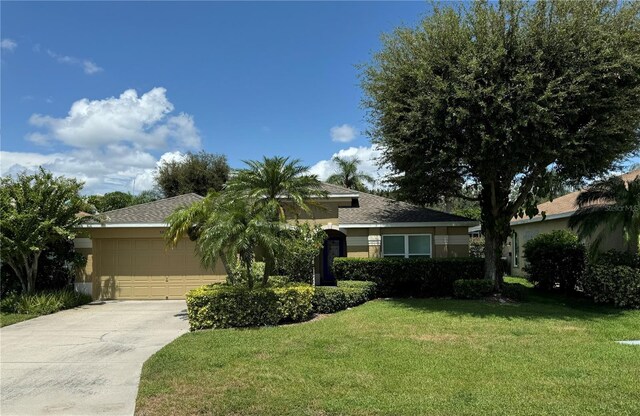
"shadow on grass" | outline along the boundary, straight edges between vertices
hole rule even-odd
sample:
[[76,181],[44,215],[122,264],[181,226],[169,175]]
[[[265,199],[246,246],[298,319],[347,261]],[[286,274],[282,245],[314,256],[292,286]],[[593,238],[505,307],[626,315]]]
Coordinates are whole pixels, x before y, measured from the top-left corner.
[[394,307],[410,309],[414,311],[427,313],[438,312],[456,316],[489,317],[496,317],[509,320],[514,319],[531,319],[586,320],[586,321],[619,316],[623,314],[625,310],[607,306],[598,305],[586,299],[566,297],[559,294],[550,294],[542,293],[534,289],[528,289],[527,301],[503,303],[492,300],[474,300],[440,299],[436,298],[422,299],[411,298],[407,299],[395,298],[387,301]]

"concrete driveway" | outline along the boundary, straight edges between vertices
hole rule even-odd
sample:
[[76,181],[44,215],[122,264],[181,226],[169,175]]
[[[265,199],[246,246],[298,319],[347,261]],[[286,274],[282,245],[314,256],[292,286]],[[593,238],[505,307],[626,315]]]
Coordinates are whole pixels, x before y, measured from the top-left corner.
[[0,415],[130,415],[134,413],[138,384],[143,363],[155,352],[180,335],[188,331],[185,301],[114,301],[93,305],[88,305],[12,325],[0,329]]

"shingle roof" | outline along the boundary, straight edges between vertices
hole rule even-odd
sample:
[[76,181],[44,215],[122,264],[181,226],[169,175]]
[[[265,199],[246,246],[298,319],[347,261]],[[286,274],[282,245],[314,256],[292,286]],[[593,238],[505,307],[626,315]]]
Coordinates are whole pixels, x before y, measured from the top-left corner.
[[336,195],[348,195],[359,194],[359,192],[355,190],[336,185],[322,182],[324,183],[321,183],[321,189],[329,194]]
[[339,207],[339,218],[340,224],[374,224],[416,222],[477,222],[471,219],[464,217],[418,206],[411,204],[363,192],[355,191],[350,189],[335,185],[323,183],[323,188],[328,192],[336,194],[358,194],[358,205],[350,207]]
[[[538,205],[537,207],[540,214],[537,215],[530,219],[527,217],[514,219],[510,222],[527,222],[527,220],[538,220],[542,219],[542,212],[544,212],[547,217],[553,215],[568,214],[572,213],[577,209],[576,204],[577,197],[583,190],[579,190],[564,195]],[[621,175],[620,178],[627,182],[633,180],[640,175],[640,169]]]
[[110,211],[102,213],[105,218],[103,222],[107,224],[158,224],[165,223],[165,220],[175,209],[188,206],[203,199],[203,196],[193,193],[173,197]]
[[[339,207],[339,220],[341,224],[373,224],[415,222],[475,222],[471,219],[398,201],[383,197],[361,192],[335,185],[323,183],[321,188],[332,195],[358,195],[358,203],[354,207]],[[204,198],[199,195],[192,193],[128,207],[103,213],[105,224],[160,224],[165,223],[166,218],[177,208],[188,206]]]

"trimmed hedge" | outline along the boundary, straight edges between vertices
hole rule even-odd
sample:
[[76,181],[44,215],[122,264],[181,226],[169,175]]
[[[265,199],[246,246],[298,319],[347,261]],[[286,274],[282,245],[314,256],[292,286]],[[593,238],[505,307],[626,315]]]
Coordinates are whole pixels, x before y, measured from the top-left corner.
[[310,318],[312,314],[312,302],[314,295],[314,288],[309,285],[288,285],[272,289],[278,298],[280,319],[279,322],[298,322],[306,320]]
[[467,280],[462,279],[454,281],[453,287],[454,297],[461,299],[480,299],[493,294],[494,284],[491,280],[483,279],[479,279]]
[[503,283],[501,290],[502,296],[516,301],[521,300],[526,300],[529,292],[529,289],[523,285],[518,283]]
[[423,258],[410,259],[398,258],[334,258],[333,270],[337,280],[359,280],[376,282],[379,296],[416,297],[449,296],[453,295],[453,283],[457,280],[463,279],[467,280],[482,279],[484,272],[484,258],[459,257],[461,258],[435,258],[431,259]]
[[590,297],[597,303],[610,303],[619,307],[632,308],[640,308],[640,269],[638,266],[640,261],[638,256],[631,255],[624,253],[609,252],[588,266],[587,270],[581,280],[582,287],[586,295]]
[[536,288],[548,291],[553,290],[557,286],[567,294],[576,290],[576,284],[583,274],[586,266],[586,247],[581,243],[576,235],[566,230],[557,230],[552,232],[540,234],[524,244],[524,256],[527,263],[524,267],[528,280],[532,282]]
[[361,304],[375,297],[375,282],[352,282],[339,282],[337,286],[320,286],[314,287],[307,284],[288,284],[284,286],[248,289],[244,286],[235,286],[224,284],[216,284],[200,287],[187,293],[187,304],[190,327],[192,331],[213,328],[272,326],[282,323],[306,321],[315,313],[331,313]]
[[376,289],[376,284],[372,282],[356,281],[338,281],[337,286],[316,286],[312,302],[314,312],[326,314],[335,312],[359,305],[375,297]]
[[247,327],[257,326],[276,325],[280,319],[277,294],[271,289],[257,289],[249,290],[245,287],[222,284],[215,284],[194,289],[186,294],[188,316],[191,330],[214,328]]
[[313,288],[308,285],[290,285],[274,288],[255,288],[251,290],[243,286],[234,286],[223,284],[215,284],[197,288],[186,294],[188,314],[191,330],[216,328],[270,326],[285,322],[296,322],[305,320],[310,317],[312,309]]

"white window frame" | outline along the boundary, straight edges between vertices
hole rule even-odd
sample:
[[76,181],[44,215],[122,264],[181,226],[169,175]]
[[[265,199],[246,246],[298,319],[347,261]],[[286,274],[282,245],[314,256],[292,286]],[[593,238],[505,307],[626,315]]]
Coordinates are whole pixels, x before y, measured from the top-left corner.
[[[432,234],[383,234],[381,240],[381,251],[382,257],[401,257],[405,258],[420,257],[424,257],[433,258],[433,238]],[[409,255],[409,236],[429,236],[429,254],[417,254]],[[393,254],[385,255],[384,241],[385,237],[404,237],[404,254]]]

